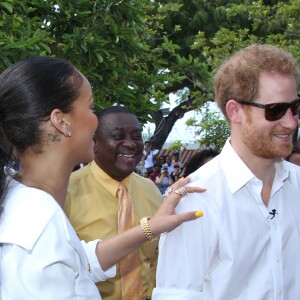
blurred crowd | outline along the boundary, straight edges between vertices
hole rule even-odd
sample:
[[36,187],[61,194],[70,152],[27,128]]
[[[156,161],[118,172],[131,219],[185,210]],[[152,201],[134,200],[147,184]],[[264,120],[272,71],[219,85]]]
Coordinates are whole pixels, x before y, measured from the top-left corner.
[[196,170],[214,157],[220,153],[216,150],[210,148],[202,150],[193,155],[186,163],[182,163],[179,152],[175,152],[172,156],[168,155],[159,155],[159,150],[149,141],[144,142],[144,149],[142,158],[136,168],[136,173],[146,178],[148,178],[154,182],[160,191],[162,195],[163,195],[168,187],[181,178],[187,176]]

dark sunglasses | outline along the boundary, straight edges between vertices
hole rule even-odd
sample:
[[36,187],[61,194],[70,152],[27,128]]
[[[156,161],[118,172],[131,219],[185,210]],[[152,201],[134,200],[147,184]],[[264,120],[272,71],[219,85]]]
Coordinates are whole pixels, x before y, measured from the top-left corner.
[[265,109],[265,119],[269,121],[274,121],[278,120],[284,116],[288,109],[291,109],[293,115],[298,115],[300,111],[300,98],[298,98],[289,103],[285,102],[275,103],[266,104],[266,105],[248,101],[235,99],[237,102],[243,105],[247,105]]

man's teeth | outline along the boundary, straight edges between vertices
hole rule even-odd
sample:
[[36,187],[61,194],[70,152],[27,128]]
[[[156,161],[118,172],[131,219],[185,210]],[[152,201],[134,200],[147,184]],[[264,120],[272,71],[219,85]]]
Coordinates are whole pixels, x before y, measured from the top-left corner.
[[133,154],[129,155],[130,154],[119,154],[119,156],[122,156],[128,158],[132,158],[135,156]]
[[284,138],[289,137],[289,134],[277,134],[276,136],[280,138]]

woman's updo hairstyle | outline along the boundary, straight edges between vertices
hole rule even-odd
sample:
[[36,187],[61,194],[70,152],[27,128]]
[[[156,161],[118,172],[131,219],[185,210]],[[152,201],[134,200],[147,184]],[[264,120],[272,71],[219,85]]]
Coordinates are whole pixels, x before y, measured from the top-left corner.
[[66,113],[72,111],[73,103],[78,97],[83,80],[81,73],[75,68],[73,64],[65,60],[47,57],[32,57],[21,60],[7,68],[0,76],[0,206],[6,193],[6,175],[5,168],[9,167],[13,160],[20,154],[29,149],[38,153],[40,150],[44,140],[44,136],[41,131],[43,122],[48,119],[51,113],[55,109],[59,109]]

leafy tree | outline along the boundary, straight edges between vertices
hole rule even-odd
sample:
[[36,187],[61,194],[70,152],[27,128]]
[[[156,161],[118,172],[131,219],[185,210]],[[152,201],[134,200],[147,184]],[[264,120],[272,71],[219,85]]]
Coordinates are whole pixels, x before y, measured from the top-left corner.
[[26,56],[41,55],[51,54],[49,46],[54,42],[47,30],[47,25],[40,17],[36,16],[30,19],[30,15],[34,12],[35,8],[30,5],[29,6],[25,5],[25,1],[9,1],[5,2],[0,2],[0,70],[2,71],[12,63]]
[[[141,122],[152,121],[157,126],[152,139],[157,148],[161,147],[167,138],[176,121],[189,111],[201,108],[206,102],[213,101],[212,79],[216,69],[223,59],[240,48],[254,42],[275,44],[285,48],[300,58],[299,20],[300,10],[299,0],[279,1],[271,0],[267,1],[207,0],[73,0],[56,1],[33,0],[29,1],[19,0],[7,0],[0,3],[0,69],[2,70],[16,60],[33,55],[47,55],[60,57],[72,61],[78,68],[92,83],[96,105],[101,108],[117,103],[124,105],[135,112]],[[178,104],[168,115],[164,115],[162,108],[169,103],[169,93],[177,94]]]
[[181,142],[183,141],[177,140],[173,142],[168,148],[170,150],[172,150],[176,152],[180,152],[180,151],[182,148],[186,148],[187,144],[183,143]]
[[202,117],[201,121],[198,121],[193,118],[191,118],[186,122],[188,126],[193,126],[197,128],[196,133],[199,137],[198,143],[200,144],[199,149],[212,148],[220,151],[223,147],[226,141],[230,134],[230,131],[228,123],[220,112],[214,109],[211,109],[210,105],[207,103],[201,107],[200,113]]

